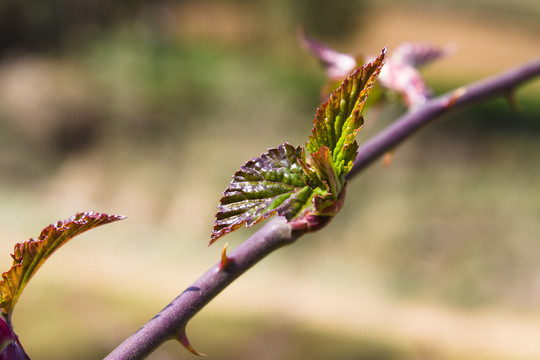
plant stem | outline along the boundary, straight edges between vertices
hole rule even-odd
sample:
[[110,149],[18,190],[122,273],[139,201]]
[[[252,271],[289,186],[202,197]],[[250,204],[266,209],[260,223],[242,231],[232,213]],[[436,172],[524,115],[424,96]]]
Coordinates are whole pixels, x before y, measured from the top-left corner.
[[292,233],[291,229],[284,218],[276,217],[244,242],[228,255],[226,265],[222,266],[221,261],[212,267],[138,331],[124,342],[104,359],[109,360],[128,360],[143,359],[151,353],[165,341],[183,336],[187,322],[201,309],[239,276],[276,249],[294,242],[298,236]]
[[[220,262],[211,268],[138,331],[107,356],[104,360],[136,360],[145,358],[164,342],[176,338],[189,348],[185,334],[185,327],[190,319],[232,282],[256,263],[275,250],[285,245],[293,243],[301,234],[292,231],[290,226],[281,218],[276,218],[258,231],[239,246],[229,256],[225,266]],[[468,105],[500,95],[511,95],[515,88],[540,74],[540,57],[534,61],[435,98],[428,100],[420,106],[412,109],[402,116],[380,133],[361,146],[353,167],[346,179],[351,179],[385,153],[391,150],[422,127],[446,114]]]
[[405,140],[422,127],[440,118],[444,115],[466,106],[501,95],[512,96],[516,87],[533,78],[540,75],[540,57],[533,61],[506,71],[500,74],[479,81],[432,99],[410,110],[378,134],[360,146],[353,168],[347,175],[347,180],[351,179],[358,173],[387,152],[393,150],[397,145]]

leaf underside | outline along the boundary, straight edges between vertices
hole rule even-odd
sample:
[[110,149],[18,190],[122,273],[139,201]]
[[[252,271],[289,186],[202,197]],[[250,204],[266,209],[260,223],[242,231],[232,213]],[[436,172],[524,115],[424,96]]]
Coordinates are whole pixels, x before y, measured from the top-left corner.
[[90,229],[119,220],[123,219],[123,216],[105,214],[93,212],[88,212],[84,213],[77,213],[72,217],[64,221],[59,221],[44,228],[38,238],[32,239],[15,245],[13,256],[13,265],[10,270],[2,274],[2,279],[0,282],[0,310],[3,317],[9,321],[15,304],[28,282],[49,256],[68,241],[74,237]]

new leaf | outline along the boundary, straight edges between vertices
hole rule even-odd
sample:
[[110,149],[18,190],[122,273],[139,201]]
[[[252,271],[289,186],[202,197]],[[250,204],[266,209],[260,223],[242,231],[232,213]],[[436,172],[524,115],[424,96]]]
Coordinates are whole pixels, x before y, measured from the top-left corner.
[[306,162],[304,148],[284,144],[269,150],[264,154],[247,162],[234,175],[220,202],[211,238],[210,245],[222,236],[243,226],[251,226],[276,213],[286,217],[296,231],[313,231],[323,226],[339,211],[344,200],[345,174],[350,171],[358,149],[355,137],[363,123],[362,113],[366,100],[385,61],[386,47],[374,61],[354,71],[318,110],[314,122],[312,133],[306,145],[312,159]]
[[210,244],[222,236],[244,225],[251,226],[276,213],[284,216],[289,220],[301,216],[309,211],[315,212],[314,197],[324,195],[327,191],[321,188],[321,183],[314,183],[318,178],[307,168],[302,147],[294,147],[286,143],[275,148],[270,149],[259,157],[252,159],[242,166],[240,170],[235,173],[228,187],[224,192],[217,212]]
[[[329,148],[331,157],[331,164],[339,181],[339,185],[334,196],[338,196],[344,184],[344,175],[349,172],[357,153],[358,146],[355,139],[356,135],[363,123],[362,112],[368,96],[372,89],[385,61],[386,47],[375,60],[355,70],[345,79],[340,87],[333,92],[328,101],[321,105],[317,111],[312,132],[305,146],[312,156],[320,151],[322,147]],[[318,162],[314,162],[319,172],[327,171],[319,168]],[[333,181],[335,180],[322,178],[326,181]]]
[[72,238],[88,230],[99,226],[125,218],[122,216],[110,215],[91,212],[86,213],[79,213],[64,221],[60,221],[44,228],[38,238],[16,244],[12,255],[13,261],[13,266],[9,271],[2,274],[2,279],[0,283],[0,309],[2,317],[9,322],[15,304],[28,282],[50,255]]

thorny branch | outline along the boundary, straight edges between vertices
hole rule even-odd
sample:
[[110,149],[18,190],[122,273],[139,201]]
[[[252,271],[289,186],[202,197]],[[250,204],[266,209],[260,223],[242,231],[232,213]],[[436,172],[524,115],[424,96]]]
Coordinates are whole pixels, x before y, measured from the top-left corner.
[[[220,262],[212,267],[138,331],[124,342],[105,358],[105,360],[133,360],[145,358],[164,342],[171,339],[177,339],[189,350],[198,355],[187,339],[185,329],[189,320],[233,281],[259,261],[278,248],[293,243],[302,233],[294,232],[282,218],[276,218],[254,234],[228,255],[224,253]],[[511,96],[516,87],[533,78],[540,75],[540,57],[526,64],[458,89],[444,95],[430,99],[410,110],[381,132],[360,147],[354,166],[348,176],[348,181],[385,153],[393,149],[423,126],[432,122],[447,114],[471,104],[497,96]]]

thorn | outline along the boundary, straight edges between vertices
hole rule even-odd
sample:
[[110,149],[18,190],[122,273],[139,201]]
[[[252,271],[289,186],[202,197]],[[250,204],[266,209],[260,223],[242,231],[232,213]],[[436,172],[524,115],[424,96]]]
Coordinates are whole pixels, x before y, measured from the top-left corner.
[[467,92],[467,89],[463,87],[460,87],[452,92],[452,94],[451,94],[447,104],[446,105],[447,108],[449,108],[455,105],[458,100]]
[[177,335],[176,339],[189,351],[195,355],[203,357],[207,354],[203,354],[196,351],[191,345],[188,339],[186,334],[185,329],[182,329]]
[[511,90],[504,94],[505,97],[508,101],[510,105],[513,110],[519,113],[521,113],[523,112],[523,108],[522,107],[518,102],[514,91],[512,90]]
[[382,163],[385,168],[388,167],[390,165],[393,158],[393,152],[391,151],[387,152],[383,155]]
[[221,271],[222,270],[223,270],[227,268],[227,267],[230,263],[231,259],[227,257],[226,251],[227,249],[228,243],[226,243],[222,251],[221,259],[219,267]]

